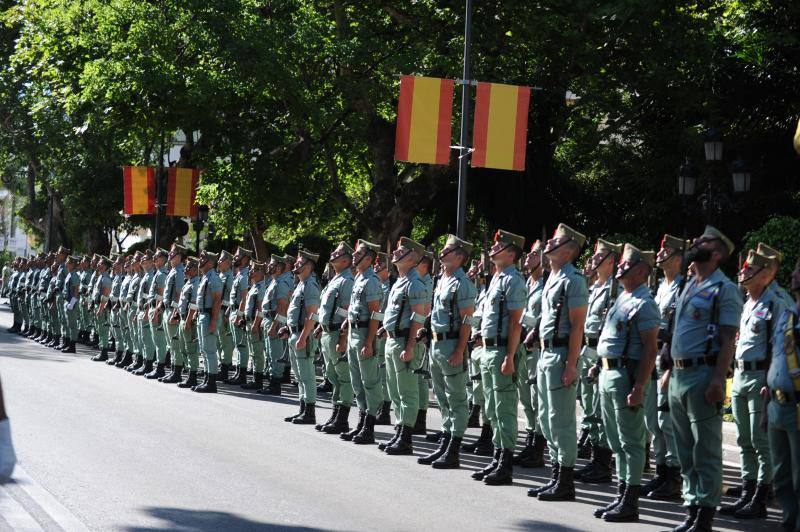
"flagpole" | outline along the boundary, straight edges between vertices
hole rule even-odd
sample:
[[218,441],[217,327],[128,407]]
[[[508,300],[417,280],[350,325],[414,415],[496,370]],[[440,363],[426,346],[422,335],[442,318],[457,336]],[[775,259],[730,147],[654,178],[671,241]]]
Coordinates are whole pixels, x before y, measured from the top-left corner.
[[468,141],[468,128],[471,112],[471,102],[470,98],[471,76],[470,62],[471,40],[472,0],[466,0],[465,13],[465,23],[462,86],[462,108],[460,129],[459,158],[456,234],[460,238],[464,238],[466,234],[466,202],[469,152]]

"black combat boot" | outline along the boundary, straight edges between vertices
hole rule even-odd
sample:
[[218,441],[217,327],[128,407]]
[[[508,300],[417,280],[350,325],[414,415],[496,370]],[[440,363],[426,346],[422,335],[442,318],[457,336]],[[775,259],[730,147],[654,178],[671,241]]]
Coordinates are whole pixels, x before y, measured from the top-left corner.
[[303,414],[299,417],[295,417],[292,421],[293,424],[304,425],[312,425],[316,424],[315,411],[315,404],[306,404]]
[[157,363],[155,369],[149,373],[145,374],[145,378],[150,380],[157,379],[165,376],[165,365],[162,363]]
[[67,353],[75,353],[76,351],[75,341],[69,340],[68,339],[66,346],[60,350],[62,351],[60,352]]
[[643,470],[643,473],[649,473],[651,470],[650,457],[651,459],[651,444],[649,439],[646,444],[645,450]]
[[132,363],[133,356],[131,351],[120,351],[122,356],[119,361],[113,365],[118,368],[122,368],[126,367]]
[[612,475],[611,462],[613,454],[611,450],[603,447],[594,446],[593,453],[593,466],[590,471],[586,472],[581,476],[580,480],[585,483],[598,484],[611,483],[612,479]]
[[299,413],[295,415],[289,416],[285,418],[284,419],[285,422],[289,422],[290,423],[296,418],[302,417],[305,411],[305,406],[306,408],[305,401],[301,398],[299,405]]
[[770,489],[770,485],[768,484],[759,483],[755,489],[754,495],[747,504],[734,513],[734,517],[742,519],[755,519],[766,518],[767,514],[767,501]]
[[472,403],[470,406],[470,411],[467,426],[467,428],[479,428],[481,425],[481,409],[480,405]]
[[485,477],[487,475],[493,471],[498,467],[501,454],[502,454],[502,448],[494,448],[493,457],[490,463],[483,469],[472,473],[471,477],[472,479],[482,481]]
[[263,372],[255,372],[253,375],[253,381],[248,383],[246,382],[240,386],[241,388],[247,390],[259,390],[263,388]]
[[578,440],[577,449],[577,457],[583,459],[591,459],[591,454],[592,448],[589,439],[590,433],[588,429],[582,429]]
[[618,485],[618,495],[607,505],[603,507],[596,509],[593,513],[594,517],[598,518],[602,518],[605,513],[612,510],[618,506],[621,502],[626,488],[626,481],[620,481]]
[[181,383],[182,379],[183,366],[179,365],[174,365],[171,374],[159,380],[164,383],[172,384]]
[[291,369],[290,365],[286,364],[284,368],[283,374],[278,381],[282,384],[290,384],[292,383],[291,374]]
[[336,412],[336,416],[330,423],[323,426],[321,431],[326,434],[342,434],[350,431],[349,420],[350,407],[338,406]]
[[54,335],[53,339],[45,345],[46,347],[55,348],[61,343],[61,336],[59,335]]
[[648,495],[652,491],[662,486],[665,481],[666,481],[668,469],[666,464],[656,464],[656,475],[649,481],[641,486],[641,494]]
[[367,414],[364,421],[364,425],[361,431],[358,432],[352,439],[353,443],[361,445],[370,444],[375,444],[374,431],[376,417],[370,414]]
[[630,485],[626,487],[620,503],[614,508],[608,511],[603,514],[603,519],[608,522],[638,522],[639,516],[638,502],[640,493],[640,486]]
[[532,430],[528,430],[526,436],[525,445],[521,451],[516,455],[514,457],[513,465],[529,468],[535,468],[544,466],[543,450],[543,446],[538,450],[536,446],[536,435]]
[[257,394],[279,396],[282,394],[282,390],[280,380],[272,378],[268,383],[267,387],[257,390]]
[[485,423],[482,428],[479,438],[472,444],[463,444],[462,448],[465,452],[483,456],[491,456],[493,452],[492,437],[492,429],[490,424]]
[[359,411],[359,420],[357,426],[352,430],[348,432],[344,432],[340,434],[340,439],[347,441],[352,441],[356,434],[360,432],[364,426],[366,415],[366,411]]
[[145,360],[143,365],[140,368],[133,372],[134,375],[139,376],[147,375],[153,371],[153,360]]
[[226,382],[229,378],[229,374],[230,368],[227,364],[221,363],[223,364],[219,364],[218,375],[217,373],[217,378],[219,382]]
[[115,352],[115,356],[113,359],[109,359],[106,363],[108,365],[115,365],[124,357],[124,353],[121,351],[117,351]]
[[498,466],[491,472],[484,476],[483,482],[488,485],[502,485],[511,484],[513,481],[513,449],[502,449]]
[[137,354],[134,359],[129,365],[124,368],[127,372],[132,372],[139,369],[143,363],[143,358],[141,355]]
[[427,410],[419,409],[417,417],[415,424],[413,428],[413,435],[425,435],[427,431],[426,426]]
[[376,425],[391,425],[391,420],[390,416],[391,408],[391,401],[384,401],[379,408],[377,417],[376,418]]
[[399,438],[391,445],[385,448],[385,453],[389,455],[409,455],[413,454],[413,444],[412,439],[413,427],[402,426],[401,429]]
[[460,467],[460,452],[462,441],[462,439],[458,437],[451,437],[448,445],[444,454],[441,456],[431,464],[434,469],[455,469]]
[[233,378],[225,381],[226,384],[234,385],[238,385],[240,386],[247,383],[247,367],[237,367],[236,373],[235,373]]
[[108,361],[108,350],[104,347],[99,353],[91,358],[92,361],[99,361],[104,362]]
[[687,532],[693,527],[698,515],[699,508],[696,506],[690,506],[686,508],[686,515],[684,520],[681,524],[676,527],[672,529],[672,532]]
[[647,495],[650,499],[659,500],[677,500],[681,498],[682,494],[682,483],[681,470],[679,466],[671,467],[667,467],[665,480],[659,487],[652,490]]
[[542,501],[571,501],[575,499],[575,492],[573,476],[573,468],[561,466],[559,470],[559,476],[555,485],[548,490],[538,494],[538,499]]
[[401,429],[402,425],[399,424],[394,426],[394,433],[393,437],[388,440],[380,442],[378,445],[379,450],[384,451],[389,446],[395,443],[400,436]]
[[748,504],[754,496],[756,488],[756,480],[744,480],[742,483],[741,494],[740,498],[731,504],[721,506],[720,513],[724,515],[733,515]]
[[443,437],[443,432],[441,431],[433,431],[433,432],[426,434],[425,437],[426,441],[433,443],[438,443],[440,442],[442,437]]
[[431,453],[427,455],[418,458],[417,461],[420,464],[425,465],[429,465],[439,458],[444,455],[449,445],[451,438],[451,434],[443,431],[439,444],[438,448]]
[[[190,371],[186,381],[181,381],[176,384],[180,388],[191,388],[197,385],[197,371]],[[178,374],[178,378],[180,379],[182,375]]]
[[700,506],[698,509],[698,513],[693,525],[686,532],[712,532],[712,525],[716,509],[711,507],[706,507]]
[[329,380],[327,379],[323,379],[323,382],[318,386],[317,387],[317,393],[320,394],[330,393],[332,390],[332,386]]
[[201,385],[193,387],[192,390],[198,393],[217,393],[217,384],[218,376],[214,374],[206,374],[206,378],[205,382]]
[[340,406],[336,404],[333,404],[331,410],[331,414],[329,418],[323,423],[315,425],[315,430],[320,431],[326,426],[333,423],[339,410]]

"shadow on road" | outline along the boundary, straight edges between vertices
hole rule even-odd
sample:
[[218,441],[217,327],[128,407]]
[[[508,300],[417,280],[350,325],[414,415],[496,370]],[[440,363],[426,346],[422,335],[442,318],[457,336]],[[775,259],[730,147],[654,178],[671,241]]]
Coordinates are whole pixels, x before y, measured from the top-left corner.
[[278,531],[295,532],[316,531],[325,529],[253,521],[227,512],[203,511],[176,508],[153,507],[142,509],[145,513],[164,522],[163,526],[149,527],[126,527],[122,529],[131,532],[148,532],[165,530],[186,532],[197,531],[215,531],[224,530],[228,532],[253,531]]

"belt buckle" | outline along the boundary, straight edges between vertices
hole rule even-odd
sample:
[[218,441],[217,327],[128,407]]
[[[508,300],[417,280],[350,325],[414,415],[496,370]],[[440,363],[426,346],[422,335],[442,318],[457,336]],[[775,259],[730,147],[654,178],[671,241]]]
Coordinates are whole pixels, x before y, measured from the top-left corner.
[[436,331],[432,331],[431,334],[431,336],[433,340],[438,342],[439,340],[439,335]]
[[609,359],[604,357],[600,360],[602,360],[602,363],[603,369],[607,369],[606,370],[610,369]]
[[776,390],[775,391],[775,397],[777,401],[780,405],[785,405],[788,399],[786,395],[782,390],[778,389]]
[[683,369],[686,367],[685,364],[684,359],[675,359],[674,362],[675,367],[680,368],[678,369]]
[[745,361],[743,360],[736,360],[737,369],[739,369],[739,371],[745,371]]

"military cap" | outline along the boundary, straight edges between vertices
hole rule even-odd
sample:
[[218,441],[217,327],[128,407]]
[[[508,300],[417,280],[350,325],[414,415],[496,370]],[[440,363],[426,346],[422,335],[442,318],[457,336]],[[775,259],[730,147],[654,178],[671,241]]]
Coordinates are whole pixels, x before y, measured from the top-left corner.
[[253,251],[249,250],[246,249],[240,246],[238,246],[235,255],[241,257],[245,256],[252,260],[253,258]]
[[275,262],[278,263],[283,263],[287,262],[285,256],[276,254],[272,253],[274,254],[271,254],[270,260]]
[[352,257],[354,251],[346,242],[340,241],[336,248],[332,251],[330,255],[329,260],[334,260],[344,255],[349,255]]
[[219,253],[218,258],[218,262],[222,262],[223,261],[228,260],[232,261],[233,257],[228,251],[224,250],[223,250]]
[[[544,246],[541,240],[537,239],[532,244],[530,250],[531,253],[543,251],[544,247]],[[473,261],[474,264],[477,261]]]
[[174,256],[179,254],[183,257],[185,258],[188,254],[188,250],[184,247],[176,243],[175,242],[172,246],[169,254],[170,258]]
[[516,246],[520,251],[524,249],[525,239],[523,236],[517,235],[507,231],[498,228],[494,236],[494,242],[498,242]]
[[103,264],[108,268],[110,268],[112,264],[112,261],[107,257],[100,255],[98,257],[98,266],[99,264]]
[[378,252],[376,258],[375,262],[375,266],[382,265],[378,267],[377,266],[376,271],[381,271],[384,269],[388,268],[389,262],[390,264],[390,259],[388,253],[382,252]]
[[294,256],[287,254],[283,257],[284,262],[288,265],[293,265],[295,261],[296,260]]
[[435,256],[433,251],[430,249],[426,249],[422,254],[422,258],[428,260],[433,261]]
[[783,253],[777,250],[762,242],[759,242],[757,246],[756,252],[759,254],[774,260],[778,263],[782,263],[784,258]]
[[599,252],[606,251],[614,253],[618,255],[623,251],[623,246],[620,244],[616,244],[603,239],[598,239],[595,246],[595,253]]
[[735,246],[729,238],[716,228],[710,225],[707,225],[701,237],[704,238],[710,238],[722,241],[726,247],[728,252],[728,256],[732,255],[735,248]]
[[563,223],[560,223],[556,229],[554,233],[553,238],[561,237],[565,237],[571,239],[581,247],[585,245],[587,238],[586,236],[574,229]]
[[62,255],[60,254],[68,255],[72,252],[71,251],[70,249],[60,245],[56,252],[57,255]]
[[380,253],[381,248],[379,245],[366,241],[360,238],[356,243],[356,249],[362,246],[371,251],[375,253]]
[[459,248],[463,250],[467,255],[471,254],[473,250],[473,244],[469,242],[459,238],[455,235],[451,234],[448,234],[445,243],[445,247],[450,247]]
[[198,268],[199,266],[200,259],[197,257],[192,256],[187,258],[186,267],[187,269],[194,268]]
[[153,256],[153,251],[149,249],[146,249],[143,253],[143,258],[145,259],[152,260]]
[[263,273],[266,273],[267,269],[267,263],[257,261],[253,261],[251,271],[259,271]]
[[661,248],[666,248],[678,250],[682,250],[690,246],[689,242],[681,238],[668,234],[664,234],[661,243]]
[[220,260],[220,255],[215,254],[205,250],[201,252],[199,260],[199,265],[209,261],[216,263]]
[[168,258],[170,253],[166,250],[162,248],[157,248],[153,256],[154,259],[159,257]]
[[655,264],[655,252],[651,251],[642,251],[630,243],[626,243],[623,250],[621,262],[626,262],[631,264],[631,267],[639,263],[644,262],[651,267]]
[[298,259],[301,258],[317,263],[319,259],[319,254],[317,254],[305,249],[300,249],[298,252]]
[[423,245],[407,237],[401,237],[398,242],[397,247],[400,248],[404,248],[419,253],[420,255],[424,255],[426,251],[427,251]]
[[67,263],[76,264],[79,262],[79,257],[71,255],[69,255],[66,260]]

